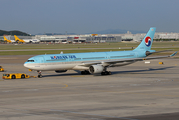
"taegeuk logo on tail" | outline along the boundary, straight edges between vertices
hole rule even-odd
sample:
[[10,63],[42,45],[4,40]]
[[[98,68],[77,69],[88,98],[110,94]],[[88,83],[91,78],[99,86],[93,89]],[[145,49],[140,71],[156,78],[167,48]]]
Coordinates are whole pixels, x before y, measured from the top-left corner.
[[151,44],[151,39],[148,35],[145,39],[145,44],[148,48]]

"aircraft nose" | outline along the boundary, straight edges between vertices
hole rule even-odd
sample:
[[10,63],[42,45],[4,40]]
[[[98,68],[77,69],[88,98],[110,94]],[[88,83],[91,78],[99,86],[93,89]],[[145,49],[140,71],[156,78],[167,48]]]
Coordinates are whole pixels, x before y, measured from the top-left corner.
[[26,63],[24,63],[24,67],[28,68],[28,64]]

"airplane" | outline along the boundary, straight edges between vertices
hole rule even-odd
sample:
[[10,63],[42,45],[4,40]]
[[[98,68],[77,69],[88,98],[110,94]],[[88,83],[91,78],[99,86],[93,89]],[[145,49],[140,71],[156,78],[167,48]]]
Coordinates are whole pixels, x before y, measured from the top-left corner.
[[15,41],[19,43],[25,43],[25,41],[21,39],[20,39],[15,35],[14,34]]
[[4,35],[4,41],[8,42],[9,43],[14,43],[16,41],[12,40],[8,40]]
[[17,41],[19,43],[39,43],[40,41],[41,40],[35,39],[22,39],[18,38],[15,34],[14,37],[16,42]]
[[175,52],[171,55],[167,56],[147,57],[153,53],[157,53],[156,52],[155,50],[151,50],[152,43],[156,28],[152,27],[153,28],[150,28],[148,32],[138,47],[133,50],[129,51],[120,51],[100,52],[82,53],[78,53],[58,54],[54,54],[38,55],[30,58],[24,63],[24,67],[28,68],[30,71],[34,70],[38,72],[38,77],[41,78],[42,76],[41,71],[54,71],[58,73],[65,72],[69,70],[81,71],[81,74],[94,74],[109,75],[112,73],[106,69],[109,67],[121,66],[131,64],[137,62],[135,61],[140,61],[154,59],[158,59],[170,57],[174,56],[177,52]]

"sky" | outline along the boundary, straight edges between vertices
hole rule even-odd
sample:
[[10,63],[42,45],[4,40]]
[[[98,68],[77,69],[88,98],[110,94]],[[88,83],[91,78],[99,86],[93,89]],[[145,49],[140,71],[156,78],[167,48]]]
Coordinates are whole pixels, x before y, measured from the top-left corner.
[[110,29],[120,29],[131,30],[148,31],[150,27],[156,27],[158,32],[179,32],[179,0],[0,0],[1,5],[0,8],[0,30],[4,30],[8,31],[13,30],[19,30],[25,32],[29,34],[46,33],[74,33],[81,34],[105,30]]

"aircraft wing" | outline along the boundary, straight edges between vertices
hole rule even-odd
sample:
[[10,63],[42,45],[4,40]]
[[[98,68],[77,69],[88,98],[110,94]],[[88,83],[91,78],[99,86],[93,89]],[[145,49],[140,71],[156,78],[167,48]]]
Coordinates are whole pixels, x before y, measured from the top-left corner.
[[78,66],[83,66],[88,67],[92,65],[99,64],[103,63],[101,62],[103,61],[96,61],[92,62],[84,62]]
[[177,52],[174,52],[173,54],[166,56],[161,56],[153,57],[139,58],[135,58],[121,59],[110,60],[98,61],[88,62],[84,62],[81,64],[79,65],[81,66],[85,66],[86,67],[97,64],[102,64],[104,66],[110,66],[108,65],[117,63],[128,62],[133,62],[147,60],[155,59],[159,59],[171,57],[176,55]]

